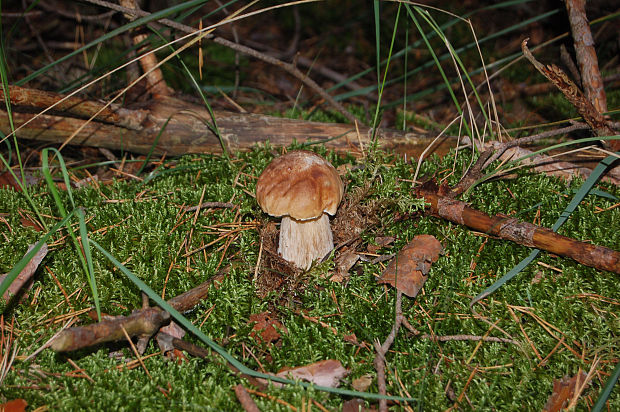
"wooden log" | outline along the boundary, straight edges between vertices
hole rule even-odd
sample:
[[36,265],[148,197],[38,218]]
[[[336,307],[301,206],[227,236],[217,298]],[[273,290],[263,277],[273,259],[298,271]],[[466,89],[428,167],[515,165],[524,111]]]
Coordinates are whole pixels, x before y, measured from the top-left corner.
[[[275,146],[286,146],[294,142],[323,142],[329,149],[361,153],[360,142],[364,148],[371,144],[372,130],[364,126],[357,127],[349,124],[312,122],[255,114],[215,111],[214,116],[222,139],[221,143],[212,128],[213,120],[205,107],[175,97],[161,96],[140,106],[123,108],[112,106],[95,115],[104,104],[73,97],[40,116],[33,113],[60,101],[64,96],[54,93],[11,86],[9,90],[12,104],[12,114],[18,138],[39,140],[62,144],[77,130],[83,128],[71,139],[70,144],[94,146],[145,154],[149,152],[158,135],[159,139],[154,150],[155,154],[181,155],[191,153],[222,153],[222,143],[231,151],[248,149],[257,144],[269,143]],[[380,129],[377,134],[379,147],[417,156],[433,141],[435,135],[386,129]],[[457,143],[455,137],[446,137],[435,143],[434,152],[443,154]],[[11,131],[6,111],[0,110],[0,130],[7,135]],[[83,127],[87,118],[96,117]]]

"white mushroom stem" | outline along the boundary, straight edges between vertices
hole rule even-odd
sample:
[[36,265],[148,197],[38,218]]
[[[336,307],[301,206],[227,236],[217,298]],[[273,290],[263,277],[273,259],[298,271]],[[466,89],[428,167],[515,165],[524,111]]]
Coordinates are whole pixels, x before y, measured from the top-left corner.
[[284,259],[305,270],[309,268],[314,260],[323,258],[327,254],[333,249],[333,238],[330,226],[328,215],[324,212],[319,218],[308,220],[297,220],[293,219],[288,216],[283,217],[281,223],[279,245],[278,251]]

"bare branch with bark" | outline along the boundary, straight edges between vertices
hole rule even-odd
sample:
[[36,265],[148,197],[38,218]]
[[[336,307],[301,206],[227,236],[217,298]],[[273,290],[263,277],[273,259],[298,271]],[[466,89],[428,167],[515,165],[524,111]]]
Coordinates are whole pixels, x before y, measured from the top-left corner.
[[587,266],[620,274],[620,252],[602,246],[598,246],[586,243],[560,235],[548,229],[525,222],[520,222],[516,219],[508,216],[500,215],[491,216],[470,207],[465,203],[442,195],[438,187],[432,181],[416,189],[416,195],[430,203],[429,211],[433,214],[448,220],[471,228],[489,235],[512,241],[525,246],[541,249],[561,256],[568,257]]

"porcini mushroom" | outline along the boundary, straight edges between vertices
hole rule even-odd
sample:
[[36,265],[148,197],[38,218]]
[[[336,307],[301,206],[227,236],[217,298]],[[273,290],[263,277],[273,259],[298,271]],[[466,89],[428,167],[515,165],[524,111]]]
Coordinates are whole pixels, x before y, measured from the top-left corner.
[[335,168],[326,160],[310,151],[292,151],[275,159],[267,166],[258,179],[256,190],[256,198],[263,211],[277,217],[282,216],[278,252],[284,259],[305,270],[309,268],[314,260],[322,258],[333,249],[333,238],[328,215],[334,215],[342,198],[344,189],[342,182]]

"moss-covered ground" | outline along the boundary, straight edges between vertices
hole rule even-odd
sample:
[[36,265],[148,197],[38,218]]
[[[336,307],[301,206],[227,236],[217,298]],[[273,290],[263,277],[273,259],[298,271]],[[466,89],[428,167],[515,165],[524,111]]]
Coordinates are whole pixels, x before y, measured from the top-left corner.
[[[149,285],[169,299],[212,277],[219,269],[230,268],[222,284],[186,316],[248,367],[272,372],[325,359],[337,359],[352,372],[341,384],[350,389],[353,380],[369,373],[374,379],[368,391],[377,392],[373,342],[385,339],[393,323],[395,291],[375,283],[384,266],[359,261],[346,282],[336,283],[318,275],[334,271],[333,259],[319,267],[301,288],[274,291],[259,299],[253,281],[260,247],[259,226],[269,220],[252,197],[258,175],[278,151],[263,147],[237,156],[233,161],[216,155],[188,156],[168,163],[165,172],[143,184],[126,180],[74,190],[75,203],[85,209],[89,235]],[[620,328],[620,291],[617,274],[598,271],[544,252],[522,273],[475,308],[520,344],[452,340],[444,343],[418,337],[403,328],[387,356],[388,393],[416,398],[411,407],[418,410],[444,410],[456,404],[463,410],[541,410],[552,392],[554,380],[595,368],[593,379],[580,398],[579,410],[591,406],[618,360]],[[158,355],[143,360],[150,376],[139,366],[130,370],[116,368],[135,356],[123,342],[60,355],[47,348],[30,361],[23,360],[51,337],[68,319],[61,317],[94,306],[86,278],[66,231],[56,235],[25,300],[4,312],[5,325],[13,322],[18,356],[0,386],[0,402],[23,397],[32,408],[46,406],[51,410],[240,410],[232,388],[241,381],[224,363],[189,357],[184,363],[172,362]],[[468,302],[530,253],[529,249],[415,212],[411,183],[416,166],[382,152],[364,161],[315,149],[343,169],[349,195],[358,187],[371,185],[365,201],[382,201],[381,223],[362,232],[361,252],[379,236],[394,236],[394,243],[378,251],[379,255],[395,253],[417,234],[433,234],[444,244],[445,254],[433,265],[426,286],[416,299],[404,298],[403,310],[409,322],[421,332],[438,336],[463,335],[506,337],[473,317]],[[579,181],[567,182],[521,170],[515,179],[489,182],[477,187],[466,200],[485,212],[517,215],[521,219],[550,227],[568,203]],[[616,200],[590,194],[560,230],[561,234],[620,250],[620,208],[612,207],[620,196],[619,189],[602,183],[598,189],[616,196]],[[8,272],[41,234],[19,220],[30,207],[20,193],[0,188],[0,273]],[[93,252],[102,311],[111,315],[126,315],[142,304],[139,289],[99,253]],[[305,411],[310,398],[329,410],[338,410],[346,399],[337,395],[293,387],[266,389],[267,397],[253,396],[261,410],[289,411],[289,405]],[[269,310],[287,327],[278,345],[260,344],[251,335],[250,315]],[[432,159],[423,164],[422,174],[455,183],[470,159],[460,155],[454,170],[449,155],[444,160]],[[180,207],[198,205],[204,187],[204,201],[233,202],[238,208],[203,211],[193,225],[193,213],[182,214]],[[60,216],[45,186],[32,187],[42,214],[52,223]],[[609,410],[620,410],[620,390],[611,395]],[[203,251],[183,258],[185,253],[219,239]],[[77,324],[93,322],[84,314],[80,315]],[[145,355],[159,351],[151,341]],[[112,351],[120,351],[124,359],[109,356]],[[71,361],[85,372],[77,375]],[[357,345],[344,337],[355,334]],[[204,345],[189,334],[187,340]]]

